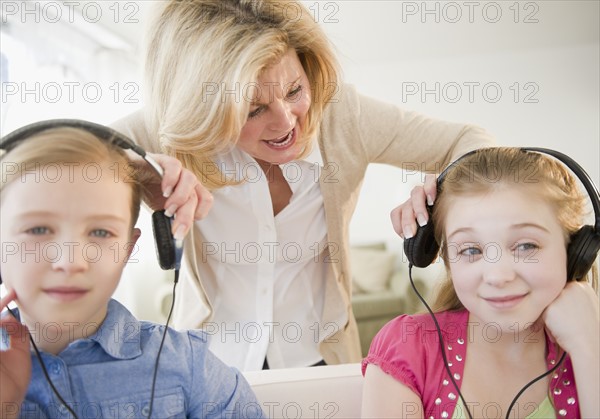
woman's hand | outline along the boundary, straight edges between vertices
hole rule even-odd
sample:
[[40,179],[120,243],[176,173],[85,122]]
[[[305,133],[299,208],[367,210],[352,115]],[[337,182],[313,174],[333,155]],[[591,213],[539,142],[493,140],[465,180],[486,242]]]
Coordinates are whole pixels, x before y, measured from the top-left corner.
[[415,187],[411,192],[411,197],[401,205],[392,210],[391,215],[391,219],[393,227],[396,233],[404,239],[412,238],[416,233],[417,229],[417,221],[420,226],[426,225],[429,220],[429,216],[426,205],[432,206],[436,197],[437,189],[436,176],[432,174],[426,174],[424,185]]
[[189,170],[184,168],[178,159],[162,154],[154,154],[148,153],[164,170],[162,181],[157,175],[155,171],[145,162],[139,159],[134,159],[133,163],[142,175],[140,176],[145,190],[145,201],[154,211],[164,209],[167,216],[175,215],[171,231],[176,239],[182,239],[189,231],[193,224],[194,220],[202,219],[207,215],[213,204],[213,195],[200,182],[196,176]]
[[[0,319],[0,331],[1,335],[0,350],[0,417],[17,417],[21,404],[25,397],[31,376],[31,360],[29,346],[29,334],[27,328],[8,313]],[[16,293],[12,290],[0,300],[0,312],[5,309],[8,304],[16,298]]]
[[557,343],[572,356],[586,348],[594,351],[597,357],[599,346],[600,314],[599,301],[598,297],[589,283],[585,282],[571,281],[565,287],[559,295],[545,310],[542,315],[546,328]]

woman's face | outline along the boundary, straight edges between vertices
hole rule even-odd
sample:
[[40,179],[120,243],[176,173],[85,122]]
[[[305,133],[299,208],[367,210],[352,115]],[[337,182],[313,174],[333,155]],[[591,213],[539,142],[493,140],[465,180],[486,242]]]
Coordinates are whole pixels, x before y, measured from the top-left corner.
[[311,87],[308,79],[295,51],[291,48],[278,63],[266,69],[259,78],[257,84],[247,91],[252,93],[248,95],[252,101],[247,121],[241,131],[238,146],[256,159],[275,164],[282,164],[292,161],[301,153],[310,139],[303,138],[303,129],[305,125],[308,110],[311,104]]

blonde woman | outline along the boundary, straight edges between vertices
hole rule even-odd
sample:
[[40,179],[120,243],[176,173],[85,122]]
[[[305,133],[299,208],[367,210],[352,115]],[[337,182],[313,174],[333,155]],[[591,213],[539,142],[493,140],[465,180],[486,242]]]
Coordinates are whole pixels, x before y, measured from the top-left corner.
[[[162,2],[150,31],[145,67],[149,106],[114,125],[150,151],[177,157],[213,195],[214,207],[203,221],[196,222],[186,243],[180,297],[173,320],[178,328],[204,328],[211,336],[211,349],[227,363],[246,370],[358,362],[361,357],[357,327],[351,309],[351,274],[348,253],[348,227],[368,164],[385,163],[400,167],[417,164],[430,174],[464,152],[492,143],[491,137],[479,128],[439,121],[364,97],[340,80],[338,65],[326,36],[301,3],[287,1],[197,0]],[[395,222],[407,238],[427,219],[425,201],[435,199],[435,183],[430,179],[398,211]]]

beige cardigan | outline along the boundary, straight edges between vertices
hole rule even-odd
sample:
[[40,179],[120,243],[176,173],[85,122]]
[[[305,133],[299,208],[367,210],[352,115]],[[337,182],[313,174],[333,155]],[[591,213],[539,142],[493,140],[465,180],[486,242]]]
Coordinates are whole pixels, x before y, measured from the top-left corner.
[[[328,364],[359,362],[361,355],[357,328],[351,305],[351,274],[349,268],[349,224],[356,205],[364,175],[369,163],[383,163],[410,169],[417,167],[430,173],[438,172],[450,162],[471,149],[493,145],[493,137],[478,127],[440,121],[359,95],[353,87],[347,85],[342,87],[327,108],[319,133],[318,140],[324,164],[320,179],[327,223],[329,249],[335,281],[329,281],[326,287],[325,302],[321,326],[334,321],[335,313],[345,310],[348,314],[348,323],[339,327],[338,332],[320,343],[320,352]],[[212,308],[203,287],[196,267],[202,260],[201,252],[202,246],[200,235],[195,227],[185,241],[185,256],[180,279],[173,324],[178,328],[200,328],[204,322],[210,321]],[[155,137],[147,132],[142,112],[138,112],[115,123],[113,127],[126,135],[150,152],[162,152]]]

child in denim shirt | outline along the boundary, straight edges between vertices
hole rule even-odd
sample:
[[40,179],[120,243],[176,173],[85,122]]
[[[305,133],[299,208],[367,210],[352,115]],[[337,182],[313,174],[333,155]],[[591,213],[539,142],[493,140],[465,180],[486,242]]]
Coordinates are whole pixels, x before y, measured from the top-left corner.
[[[205,335],[199,331],[179,332],[168,328],[162,342],[165,326],[137,320],[125,307],[111,297],[140,232],[134,227],[139,213],[141,191],[123,150],[85,130],[62,126],[34,134],[2,156],[1,212],[2,280],[7,292],[0,302],[1,311],[13,300],[17,305],[15,317],[5,314],[0,321],[2,336],[0,348],[0,417],[87,417],[263,417],[263,412],[250,387],[239,371],[225,365],[209,351]],[[160,364],[155,367],[161,345]],[[28,334],[35,345],[30,345]]]

